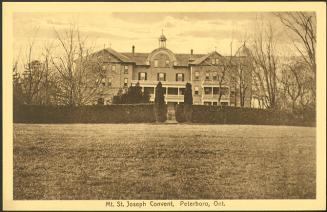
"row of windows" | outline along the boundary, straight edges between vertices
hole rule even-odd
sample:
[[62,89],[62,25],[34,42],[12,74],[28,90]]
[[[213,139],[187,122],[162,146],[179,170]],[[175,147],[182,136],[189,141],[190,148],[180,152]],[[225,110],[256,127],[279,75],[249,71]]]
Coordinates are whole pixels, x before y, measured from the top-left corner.
[[[154,67],[159,67],[159,61],[158,60],[154,60]],[[168,67],[170,66],[170,61],[169,60],[165,60],[165,66]]]
[[[102,86],[106,86],[107,85],[109,87],[113,86],[112,85],[112,78],[108,78],[107,80],[107,84],[105,78],[103,78],[101,82]],[[127,87],[128,85],[128,78],[124,78],[124,87]]]
[[[145,72],[139,72],[138,75],[138,80],[143,81],[147,80],[147,73]],[[166,73],[157,73],[157,81],[166,81]],[[183,81],[185,80],[184,75],[183,73],[176,73],[175,78],[176,81]]]
[[[124,74],[128,74],[129,66],[128,65],[124,65],[123,71],[124,69]],[[111,69],[112,71],[116,71],[116,66],[114,63],[112,66],[111,64]],[[103,65],[102,68],[104,71],[106,69],[106,65]]]
[[[219,93],[220,88],[218,87],[204,87],[204,94],[207,95],[218,95]],[[228,95],[228,88],[221,88],[221,94],[224,95]],[[195,86],[194,89],[194,93],[195,95],[199,95],[199,87]]]
[[[186,88],[181,88],[167,87],[163,87],[164,91],[164,94],[173,95],[184,95],[185,89]],[[154,94],[155,90],[155,88],[153,87],[144,87],[144,92],[146,92],[150,94]]]
[[[205,80],[210,80],[212,76],[212,80],[219,80],[218,72],[214,72],[210,73],[211,72],[206,72],[205,75]],[[199,71],[195,71],[195,75],[194,79],[196,80],[200,80],[200,75]]]
[[[218,102],[212,102],[204,101],[204,105],[212,105],[217,106],[218,104]],[[221,101],[221,105],[224,106],[228,106],[229,103],[224,101]]]
[[[185,88],[178,88],[168,87],[169,88],[164,87],[163,88],[168,94],[173,95],[178,95],[178,89],[179,89],[179,93],[180,95],[184,95]],[[204,93],[207,95],[211,94],[218,95],[219,93],[219,87],[204,87]],[[153,87],[144,87],[144,91],[149,93],[150,94],[154,94],[155,88]],[[221,88],[221,91],[222,95],[228,95],[228,88]],[[199,95],[199,88],[200,87],[196,86],[194,88],[194,93],[195,95]]]

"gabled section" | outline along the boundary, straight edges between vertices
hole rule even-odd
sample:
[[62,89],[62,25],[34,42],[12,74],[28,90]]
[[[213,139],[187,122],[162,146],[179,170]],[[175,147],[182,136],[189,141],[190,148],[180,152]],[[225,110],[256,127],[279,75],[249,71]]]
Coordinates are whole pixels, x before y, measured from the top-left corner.
[[134,63],[131,59],[124,55],[110,48],[106,48],[106,49],[101,50],[93,54],[92,56],[101,57],[102,62],[117,62],[130,63]]
[[208,54],[196,59],[192,62],[190,62],[190,65],[198,65],[203,64],[206,60],[211,58],[215,56],[221,58],[223,58],[222,55],[221,56],[218,52],[214,51],[215,52],[208,53]]
[[115,57],[122,62],[127,63],[133,63],[133,61],[129,58],[126,56],[110,48],[106,48],[105,51],[107,51],[107,52]]

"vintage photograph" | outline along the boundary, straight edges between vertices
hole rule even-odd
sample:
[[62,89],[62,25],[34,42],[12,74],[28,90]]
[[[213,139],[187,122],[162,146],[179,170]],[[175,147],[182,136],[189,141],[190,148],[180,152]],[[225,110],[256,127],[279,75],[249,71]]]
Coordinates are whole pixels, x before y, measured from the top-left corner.
[[317,147],[316,140],[317,70],[316,66],[317,12],[302,11],[202,12],[110,11],[65,11],[59,12],[15,12],[12,17],[13,43],[12,77],[13,95],[13,200],[279,200],[316,199],[316,171]]

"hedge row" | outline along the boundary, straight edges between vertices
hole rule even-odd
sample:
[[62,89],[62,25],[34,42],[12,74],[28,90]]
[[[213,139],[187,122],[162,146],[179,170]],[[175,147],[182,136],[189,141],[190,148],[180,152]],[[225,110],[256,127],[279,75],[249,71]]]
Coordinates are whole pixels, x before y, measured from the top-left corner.
[[[14,123],[148,123],[155,122],[154,105],[152,104],[138,104],[134,105],[83,106],[79,107],[55,106],[26,105],[16,106],[14,108],[14,115],[13,117]],[[315,126],[315,112],[306,112],[305,115],[300,114],[296,115],[280,111],[265,110],[261,109],[246,108],[210,106],[200,105],[193,105],[192,108],[193,112],[192,117],[192,123],[199,123],[226,124],[249,124],[272,125],[288,125],[311,126]],[[179,123],[185,121],[183,105],[176,105],[176,119]],[[168,110],[165,106],[164,111]],[[163,120],[167,120],[165,116]]]
[[13,117],[14,123],[131,123],[154,122],[155,120],[154,112],[153,108],[153,104],[138,104],[136,105],[121,105],[99,106],[84,106],[78,107],[56,106],[23,105],[14,107],[14,115]]
[[[225,107],[214,106],[196,105],[192,105],[192,123],[204,123],[227,124],[247,124],[270,125],[284,125],[315,126],[315,113],[312,113],[306,116],[297,116],[293,114],[281,111],[268,110],[251,108],[243,108],[224,106]],[[183,105],[176,105],[176,120],[179,122],[184,122],[185,120],[183,109]]]

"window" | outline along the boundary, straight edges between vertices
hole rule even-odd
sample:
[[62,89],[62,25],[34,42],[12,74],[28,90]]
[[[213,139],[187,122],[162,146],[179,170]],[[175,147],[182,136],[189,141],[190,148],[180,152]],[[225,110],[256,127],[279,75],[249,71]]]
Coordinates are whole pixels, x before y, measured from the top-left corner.
[[199,94],[199,87],[195,87],[194,90],[194,94],[197,95]]
[[219,64],[219,59],[217,57],[215,60],[216,65],[217,64]]
[[210,80],[210,73],[208,71],[205,75],[205,80]]
[[168,87],[168,94],[171,95],[178,95],[178,88],[174,88]]
[[165,62],[166,67],[169,67],[170,62],[171,61],[167,60]]
[[228,102],[222,102],[221,100],[221,105],[224,106],[228,106]]
[[206,95],[211,94],[212,94],[212,88],[210,87],[204,87],[204,91]]
[[138,75],[138,80],[147,80],[147,73],[145,72],[139,72]]
[[218,102],[213,102],[213,105],[216,106],[218,105]]
[[125,65],[124,68],[124,74],[128,74],[128,65]]
[[102,70],[106,70],[106,65],[103,65],[102,68]]
[[195,73],[195,80],[199,80],[199,72],[197,70]]
[[176,76],[176,81],[184,81],[184,74],[181,73],[177,73]]
[[166,74],[164,73],[158,73],[157,76],[157,81],[166,81]]
[[211,105],[213,103],[210,102],[206,102],[205,100],[204,105]]
[[218,95],[219,93],[219,87],[213,87],[213,94]]
[[154,67],[158,67],[158,60],[154,60]]
[[216,59],[212,58],[212,64],[215,64],[215,60]]
[[105,78],[102,78],[101,81],[102,86],[105,86]]
[[218,80],[218,76],[217,72],[213,72],[213,80]]
[[128,85],[128,78],[124,78],[124,87],[127,87]]
[[116,65],[112,65],[112,71],[115,71],[116,69]]
[[107,85],[108,87],[112,86],[112,79],[110,78],[108,78]]

